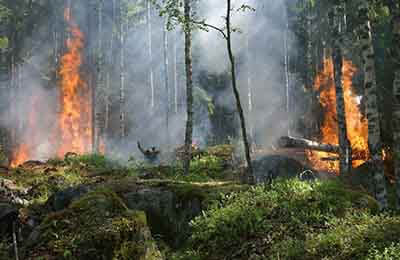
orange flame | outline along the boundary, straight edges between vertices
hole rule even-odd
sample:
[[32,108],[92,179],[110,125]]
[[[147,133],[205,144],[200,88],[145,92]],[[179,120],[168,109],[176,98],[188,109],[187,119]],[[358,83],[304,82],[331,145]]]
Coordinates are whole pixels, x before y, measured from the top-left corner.
[[10,164],[11,167],[16,167],[19,165],[32,158],[35,152],[36,144],[36,132],[38,119],[37,116],[37,106],[40,102],[40,96],[33,96],[30,102],[30,111],[28,114],[28,119],[27,124],[24,128],[24,132],[21,138],[20,143],[15,151],[13,152],[12,157]]
[[70,37],[66,40],[67,51],[61,59],[61,66],[60,70],[61,82],[61,91],[60,95],[61,113],[59,119],[59,128],[61,136],[57,155],[62,156],[68,152],[74,152],[80,154],[91,152],[92,142],[92,134],[91,91],[84,79],[80,76],[80,71],[82,64],[82,50],[84,46],[84,36],[77,25],[71,20],[71,12],[69,8],[65,9],[64,17],[69,27]]
[[[356,69],[354,65],[349,61],[343,60],[343,77],[342,79],[344,91],[345,106],[347,129],[347,133],[353,152],[353,167],[357,167],[363,163],[369,158],[368,141],[368,123],[366,119],[362,114],[359,107],[360,99],[354,92],[352,85],[352,79]],[[325,59],[324,64],[324,70],[317,75],[314,86],[316,90],[320,92],[320,102],[324,110],[324,121],[321,130],[322,137],[320,142],[338,145],[338,128],[336,112],[336,94],[334,82],[334,72],[332,59]],[[339,164],[338,160],[321,160],[324,158],[336,157],[338,155],[323,152],[307,151],[308,158],[312,165],[315,169],[334,172],[338,172]]]

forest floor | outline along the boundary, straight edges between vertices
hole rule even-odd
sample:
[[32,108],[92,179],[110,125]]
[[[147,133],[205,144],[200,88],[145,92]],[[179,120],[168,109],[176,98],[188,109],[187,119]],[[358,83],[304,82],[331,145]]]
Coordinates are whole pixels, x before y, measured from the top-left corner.
[[69,156],[63,159],[52,159],[45,162],[29,161],[13,169],[3,168],[0,172],[0,259],[16,259],[16,254],[22,259],[189,259],[347,259],[400,259],[400,218],[395,212],[379,213],[376,201],[365,191],[340,179],[303,181],[293,175],[278,176],[271,184],[260,184],[253,186],[242,184],[242,169],[232,159],[233,148],[229,146],[210,147],[193,159],[190,175],[184,176],[179,158],[173,163],[155,166],[136,161],[123,164],[100,155]]

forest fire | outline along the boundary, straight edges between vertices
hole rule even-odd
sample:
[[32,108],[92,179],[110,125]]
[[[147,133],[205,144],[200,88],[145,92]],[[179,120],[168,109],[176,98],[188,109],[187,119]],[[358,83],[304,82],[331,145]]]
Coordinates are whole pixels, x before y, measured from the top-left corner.
[[61,78],[60,85],[60,99],[61,111],[59,119],[60,142],[58,144],[58,156],[63,156],[68,152],[74,152],[80,154],[91,152],[92,141],[91,91],[84,79],[80,75],[80,71],[82,63],[82,50],[84,46],[84,36],[77,25],[72,21],[70,9],[66,7],[64,17],[69,27],[68,29],[70,34],[66,42],[67,51],[61,59],[61,63],[60,74]]
[[[350,61],[344,60],[343,65],[343,79],[345,106],[347,129],[347,133],[353,152],[353,167],[357,167],[366,161],[369,157],[368,142],[368,123],[366,119],[360,111],[359,104],[359,98],[354,92],[352,85],[352,78],[357,69]],[[336,94],[333,76],[333,66],[332,59],[326,59],[324,62],[324,70],[317,75],[314,85],[316,91],[320,92],[320,102],[324,110],[324,121],[321,130],[321,142],[338,145],[338,129],[336,113]],[[333,172],[338,172],[339,166],[338,160],[324,160],[324,158],[331,158],[336,156],[325,152],[313,151],[308,151],[308,158],[315,169]]]
[[[45,156],[57,156],[62,157],[68,152],[82,154],[91,152],[92,148],[92,91],[81,75],[81,69],[83,61],[84,36],[77,24],[73,22],[70,9],[66,8],[64,14],[64,18],[68,27],[68,36],[66,40],[66,50],[60,61],[59,76],[60,74],[59,89],[59,112],[56,118],[51,120],[58,121],[54,126],[50,146],[55,152],[46,154]],[[43,93],[30,97],[28,101],[29,109],[28,117],[25,121],[23,130],[20,138],[18,147],[13,151],[10,166],[15,167],[23,163],[28,160],[43,158],[43,151],[40,150],[39,145],[45,143],[47,140],[40,140],[38,129],[43,120],[49,120],[39,114],[45,111],[40,111],[40,103],[45,103]]]
[[33,154],[35,153],[36,141],[36,132],[38,120],[37,119],[37,113],[36,108],[40,101],[40,96],[33,96],[30,101],[30,105],[31,109],[28,115],[28,119],[26,125],[24,128],[24,132],[20,141],[20,143],[17,148],[14,152],[10,164],[11,167],[15,167],[32,158]]

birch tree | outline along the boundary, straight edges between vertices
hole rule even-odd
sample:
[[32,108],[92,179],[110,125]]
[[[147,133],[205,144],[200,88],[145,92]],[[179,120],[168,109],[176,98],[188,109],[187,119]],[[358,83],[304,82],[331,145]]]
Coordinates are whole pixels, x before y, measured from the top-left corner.
[[372,43],[372,38],[370,21],[368,13],[369,11],[369,7],[368,0],[363,0],[359,2],[358,11],[358,17],[360,22],[359,35],[362,53],[362,62],[364,74],[364,93],[366,100],[366,113],[368,121],[368,142],[371,158],[373,163],[373,167],[375,187],[375,196],[379,204],[381,210],[388,208],[387,197],[387,193],[383,165],[380,120],[377,100],[377,88],[375,66],[374,60],[375,56],[374,49]]
[[390,1],[390,9],[392,17],[391,25],[392,29],[393,37],[392,57],[394,64],[394,70],[395,76],[393,84],[393,137],[394,141],[393,145],[394,159],[394,167],[396,179],[397,208],[400,209],[400,44],[400,8],[399,4],[394,1]]
[[333,7],[333,11],[331,14],[331,22],[333,26],[333,43],[332,56],[334,72],[334,77],[336,96],[336,111],[338,124],[339,150],[339,164],[340,174],[343,175],[349,173],[351,170],[351,156],[350,143],[347,137],[347,127],[346,120],[345,103],[343,91],[343,84],[342,79],[343,75],[342,71],[343,67],[343,57],[342,53],[343,35],[342,27],[343,7],[340,3],[339,5]]

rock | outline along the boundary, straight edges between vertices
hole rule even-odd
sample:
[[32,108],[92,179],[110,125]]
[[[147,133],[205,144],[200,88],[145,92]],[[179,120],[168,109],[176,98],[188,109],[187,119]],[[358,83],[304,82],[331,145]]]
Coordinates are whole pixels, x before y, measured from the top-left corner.
[[232,183],[221,183],[197,184],[191,183],[157,180],[139,182],[135,185],[131,183],[130,188],[124,188],[118,192],[121,196],[128,208],[135,210],[140,210],[146,212],[149,225],[153,234],[159,235],[172,247],[177,247],[186,241],[190,234],[190,221],[201,214],[202,210],[206,209],[210,201],[220,198],[221,194],[226,194],[235,191],[244,190],[249,187],[245,185],[239,185]]
[[62,210],[66,208],[74,201],[80,198],[91,190],[90,189],[87,185],[78,185],[80,186],[68,188],[64,190],[55,193],[48,199],[46,203],[52,210],[57,211]]
[[183,242],[187,239],[187,234],[190,220],[201,213],[201,200],[195,196],[191,198],[182,199],[175,193],[173,191],[161,188],[144,188],[137,191],[128,193],[123,195],[123,199],[126,203],[127,207],[134,210],[142,210],[146,213],[152,232],[164,236],[173,246]]
[[1,237],[7,234],[10,234],[11,231],[12,223],[17,220],[18,216],[18,208],[13,205],[6,203],[0,203],[0,237]]
[[26,199],[22,198],[28,193],[27,190],[28,189],[24,189],[18,186],[11,180],[6,179],[4,178],[0,178],[0,201],[8,203],[11,203],[23,205],[28,205],[29,203]]
[[102,189],[100,190],[92,191],[88,193],[72,203],[67,209],[50,214],[43,220],[39,227],[34,230],[28,240],[24,249],[25,255],[25,259],[37,259],[46,256],[46,259],[119,259],[123,260],[138,259],[143,259],[162,260],[163,258],[155,242],[147,225],[146,214],[142,211],[135,211],[129,210],[120,198],[112,191]]
[[254,161],[253,162],[253,169],[256,183],[264,183],[276,178],[293,178],[298,177],[305,180],[313,179],[318,178],[312,171],[308,169],[296,160],[291,158],[279,155],[267,155],[269,156],[264,156]]

